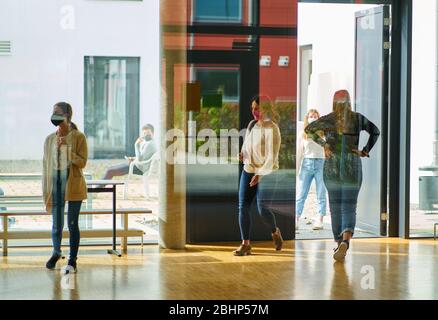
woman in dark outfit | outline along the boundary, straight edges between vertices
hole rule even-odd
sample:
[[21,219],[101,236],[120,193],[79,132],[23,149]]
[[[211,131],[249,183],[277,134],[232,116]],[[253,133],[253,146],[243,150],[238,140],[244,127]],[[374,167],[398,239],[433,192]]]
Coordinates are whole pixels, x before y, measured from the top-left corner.
[[[357,201],[362,182],[362,172],[361,157],[368,157],[380,134],[379,129],[362,114],[352,111],[350,96],[346,89],[335,92],[333,104],[333,112],[317,120],[305,128],[305,133],[324,148],[326,157],[324,168],[324,180],[328,193],[332,227],[334,238],[338,245],[333,256],[336,261],[344,261],[349,246],[349,242],[353,235],[356,223],[356,215]],[[368,132],[370,136],[366,145],[362,150],[358,150],[360,132],[364,130]],[[325,139],[321,138],[318,132],[323,132]]]

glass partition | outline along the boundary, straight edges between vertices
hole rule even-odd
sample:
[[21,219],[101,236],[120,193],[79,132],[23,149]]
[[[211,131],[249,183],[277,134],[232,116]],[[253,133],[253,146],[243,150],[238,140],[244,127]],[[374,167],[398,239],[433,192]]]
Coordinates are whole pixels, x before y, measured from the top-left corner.
[[[6,54],[0,54],[0,125],[4,130],[0,143],[0,187],[4,195],[0,200],[0,210],[15,211],[44,211],[41,178],[45,138],[56,130],[50,120],[55,103],[62,101],[70,103],[73,109],[72,120],[87,137],[89,156],[87,164],[83,171],[86,179],[100,179],[106,176],[128,182],[127,188],[119,187],[117,193],[117,204],[119,208],[147,208],[153,211],[152,215],[129,215],[130,228],[146,231],[148,240],[157,241],[157,223],[159,174],[155,173],[146,178],[141,175],[107,175],[107,171],[115,166],[130,165],[124,156],[135,157],[134,143],[142,134],[143,125],[152,124],[155,129],[155,142],[160,149],[159,37],[159,1],[74,1],[71,5],[54,1],[32,2],[26,3],[26,11],[33,13],[23,15],[23,5],[15,1],[4,1],[1,5],[0,19],[4,25],[15,25],[15,28],[2,28],[1,41],[8,40],[11,44],[11,50]],[[11,241],[9,245],[50,244],[51,214],[10,217],[8,224],[10,230],[24,233],[37,230],[46,232],[46,239],[40,240],[31,239]],[[111,229],[111,214],[81,215],[80,226],[82,230]],[[83,205],[83,209],[112,209],[112,200],[110,194],[90,195]],[[82,243],[110,243],[109,239],[84,238]],[[149,197],[145,196],[146,181],[150,191]],[[139,243],[141,239],[132,237],[132,241]]]

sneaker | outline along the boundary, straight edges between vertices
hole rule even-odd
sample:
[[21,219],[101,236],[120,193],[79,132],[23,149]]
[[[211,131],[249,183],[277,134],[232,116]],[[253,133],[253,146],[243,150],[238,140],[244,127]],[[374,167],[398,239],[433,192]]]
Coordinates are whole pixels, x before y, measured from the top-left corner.
[[304,217],[305,221],[306,221],[306,225],[311,225],[312,224],[312,220],[307,218],[308,217]]
[[318,219],[316,219],[313,224],[313,225],[312,229],[315,230],[323,230],[323,223]]
[[333,255],[334,260],[339,261],[337,262],[342,262],[344,261],[349,247],[348,242],[344,241],[343,241],[339,244],[338,248],[335,249],[335,251]]
[[65,273],[67,274],[72,273],[76,273],[77,271],[77,265],[76,258],[70,258],[66,267],[65,268]]
[[46,268],[51,270],[55,269],[57,261],[60,260],[62,256],[58,254],[53,254],[49,260],[48,260],[46,264]]
[[280,229],[277,226],[275,233],[272,233],[272,238],[274,242],[275,248],[278,251],[282,249],[283,240]]
[[247,245],[241,244],[238,249],[237,249],[233,251],[234,256],[243,256],[250,255],[251,253],[251,245]]

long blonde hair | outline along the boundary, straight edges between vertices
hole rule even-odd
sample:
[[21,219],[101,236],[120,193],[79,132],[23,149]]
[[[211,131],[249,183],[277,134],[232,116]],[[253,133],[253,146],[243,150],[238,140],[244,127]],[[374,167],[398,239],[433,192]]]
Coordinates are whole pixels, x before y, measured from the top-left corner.
[[[309,120],[308,122],[309,115],[314,113],[317,114],[318,118],[320,118],[320,114],[318,110],[316,109],[309,109],[306,114],[304,120],[304,128],[306,128],[309,124]],[[304,132],[303,131],[303,136],[306,140],[308,138],[306,133]]]

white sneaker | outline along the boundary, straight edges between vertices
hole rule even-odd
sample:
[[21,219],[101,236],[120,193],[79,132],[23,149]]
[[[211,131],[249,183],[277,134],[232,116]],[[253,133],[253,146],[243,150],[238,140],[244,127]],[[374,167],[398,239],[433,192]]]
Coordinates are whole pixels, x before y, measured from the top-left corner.
[[323,223],[318,219],[316,219],[313,224],[312,230],[323,230]]

